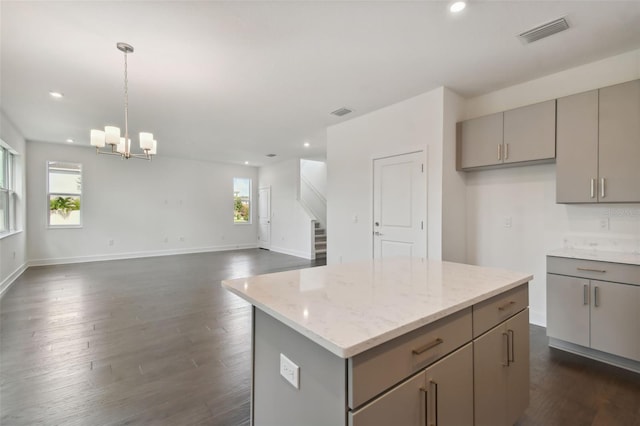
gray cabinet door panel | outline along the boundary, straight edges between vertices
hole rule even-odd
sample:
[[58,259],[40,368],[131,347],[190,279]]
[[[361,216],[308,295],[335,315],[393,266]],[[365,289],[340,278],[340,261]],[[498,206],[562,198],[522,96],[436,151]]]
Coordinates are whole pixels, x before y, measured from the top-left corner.
[[556,153],[556,127],[556,99],[504,112],[504,163],[510,163],[539,160],[554,158]]
[[551,274],[547,274],[547,336],[587,347],[590,345],[589,311],[590,299],[589,280],[581,278]]
[[470,343],[428,368],[425,372],[426,386],[428,390],[427,411],[427,424],[434,424],[440,426],[473,425],[473,350],[472,343]]
[[561,203],[580,203],[597,202],[598,154],[598,89],[562,98],[557,100],[557,111],[556,202]]
[[462,169],[492,165],[502,163],[502,159],[501,146],[503,142],[503,113],[498,113],[465,121],[458,124],[458,131],[460,135],[460,166]]
[[591,321],[591,348],[631,359],[640,360],[640,306],[639,301],[640,287],[636,286],[592,280],[591,285],[592,296]]
[[423,372],[400,385],[355,412],[349,412],[349,426],[385,426],[392,425],[421,426],[425,424],[425,398],[427,397],[421,390],[425,385],[425,376]]
[[530,373],[529,368],[529,309],[524,310],[506,322],[507,332],[510,336],[511,351],[508,372],[507,397],[507,423],[511,425],[515,423],[525,411],[529,404]]
[[602,197],[603,187],[599,189],[600,202],[640,202],[640,79],[629,82],[600,89],[599,100],[599,113],[600,117],[599,136],[599,183],[604,185],[604,197]]
[[476,426],[499,426],[507,424],[506,411],[507,371],[507,334],[503,326],[499,326],[474,340],[474,404],[475,410],[474,417]]

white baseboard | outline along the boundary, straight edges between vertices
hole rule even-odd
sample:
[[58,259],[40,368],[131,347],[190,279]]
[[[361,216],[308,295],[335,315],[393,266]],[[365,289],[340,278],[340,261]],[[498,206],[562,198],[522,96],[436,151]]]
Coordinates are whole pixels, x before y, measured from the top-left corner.
[[530,309],[530,311],[529,322],[532,324],[544,327],[546,327],[546,313],[537,311],[534,311]]
[[120,253],[114,254],[83,256],[79,257],[59,258],[36,259],[28,261],[28,266],[40,266],[66,264],[81,263],[103,261],[127,259],[164,256],[199,253],[236,250],[243,249],[257,248],[257,243],[251,243],[247,244],[241,244],[183,249],[178,249],[138,252]]
[[289,255],[311,260],[312,258],[312,253],[309,252],[307,253],[300,251],[287,249],[280,247],[275,246],[271,246],[270,250],[276,252]]
[[25,263],[19,267],[12,273],[7,277],[0,283],[0,299],[11,286],[23,272],[27,269],[28,265],[29,264]]

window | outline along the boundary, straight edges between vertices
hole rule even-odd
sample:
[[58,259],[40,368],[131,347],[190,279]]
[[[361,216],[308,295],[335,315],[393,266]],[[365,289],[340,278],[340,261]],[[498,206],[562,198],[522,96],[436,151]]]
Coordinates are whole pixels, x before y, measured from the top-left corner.
[[251,224],[251,179],[247,178],[234,178],[233,182],[234,184],[234,223],[241,224]]
[[0,145],[0,235],[7,234],[16,230],[16,212],[17,196],[15,190],[15,168],[14,161],[15,155],[7,148],[3,145]]
[[52,161],[47,162],[47,184],[48,191],[47,200],[49,208],[48,223],[50,227],[81,227],[82,168],[81,164]]

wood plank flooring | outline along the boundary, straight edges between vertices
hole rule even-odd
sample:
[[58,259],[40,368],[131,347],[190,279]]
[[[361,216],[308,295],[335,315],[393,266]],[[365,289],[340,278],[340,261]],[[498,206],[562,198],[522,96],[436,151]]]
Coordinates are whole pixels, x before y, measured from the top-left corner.
[[[314,266],[315,262],[262,250],[241,250],[237,251],[29,268],[0,301],[0,425],[247,425],[249,420],[250,362],[250,310],[248,304],[222,289],[218,283],[223,279]],[[531,326],[531,406],[518,425],[640,425],[640,376],[547,348],[543,328]]]

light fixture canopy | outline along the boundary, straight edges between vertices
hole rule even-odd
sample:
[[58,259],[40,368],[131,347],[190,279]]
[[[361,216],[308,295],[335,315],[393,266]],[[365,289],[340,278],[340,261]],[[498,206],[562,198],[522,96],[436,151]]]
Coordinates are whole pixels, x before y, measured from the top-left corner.
[[[139,145],[144,153],[131,153],[131,140],[129,136],[128,119],[128,77],[127,54],[133,53],[134,48],[127,43],[119,42],[116,48],[124,53],[124,104],[125,122],[124,137],[121,137],[120,128],[115,126],[105,126],[104,131],[100,130],[92,129],[90,133],[90,141],[91,145],[96,147],[96,154],[119,155],[122,159],[137,158],[151,160],[153,155],[157,154],[157,142],[151,132],[139,132]],[[106,144],[110,146],[110,151],[102,151]]]
[[466,8],[466,2],[464,1],[457,1],[450,5],[450,10],[452,13],[456,13],[460,12]]

